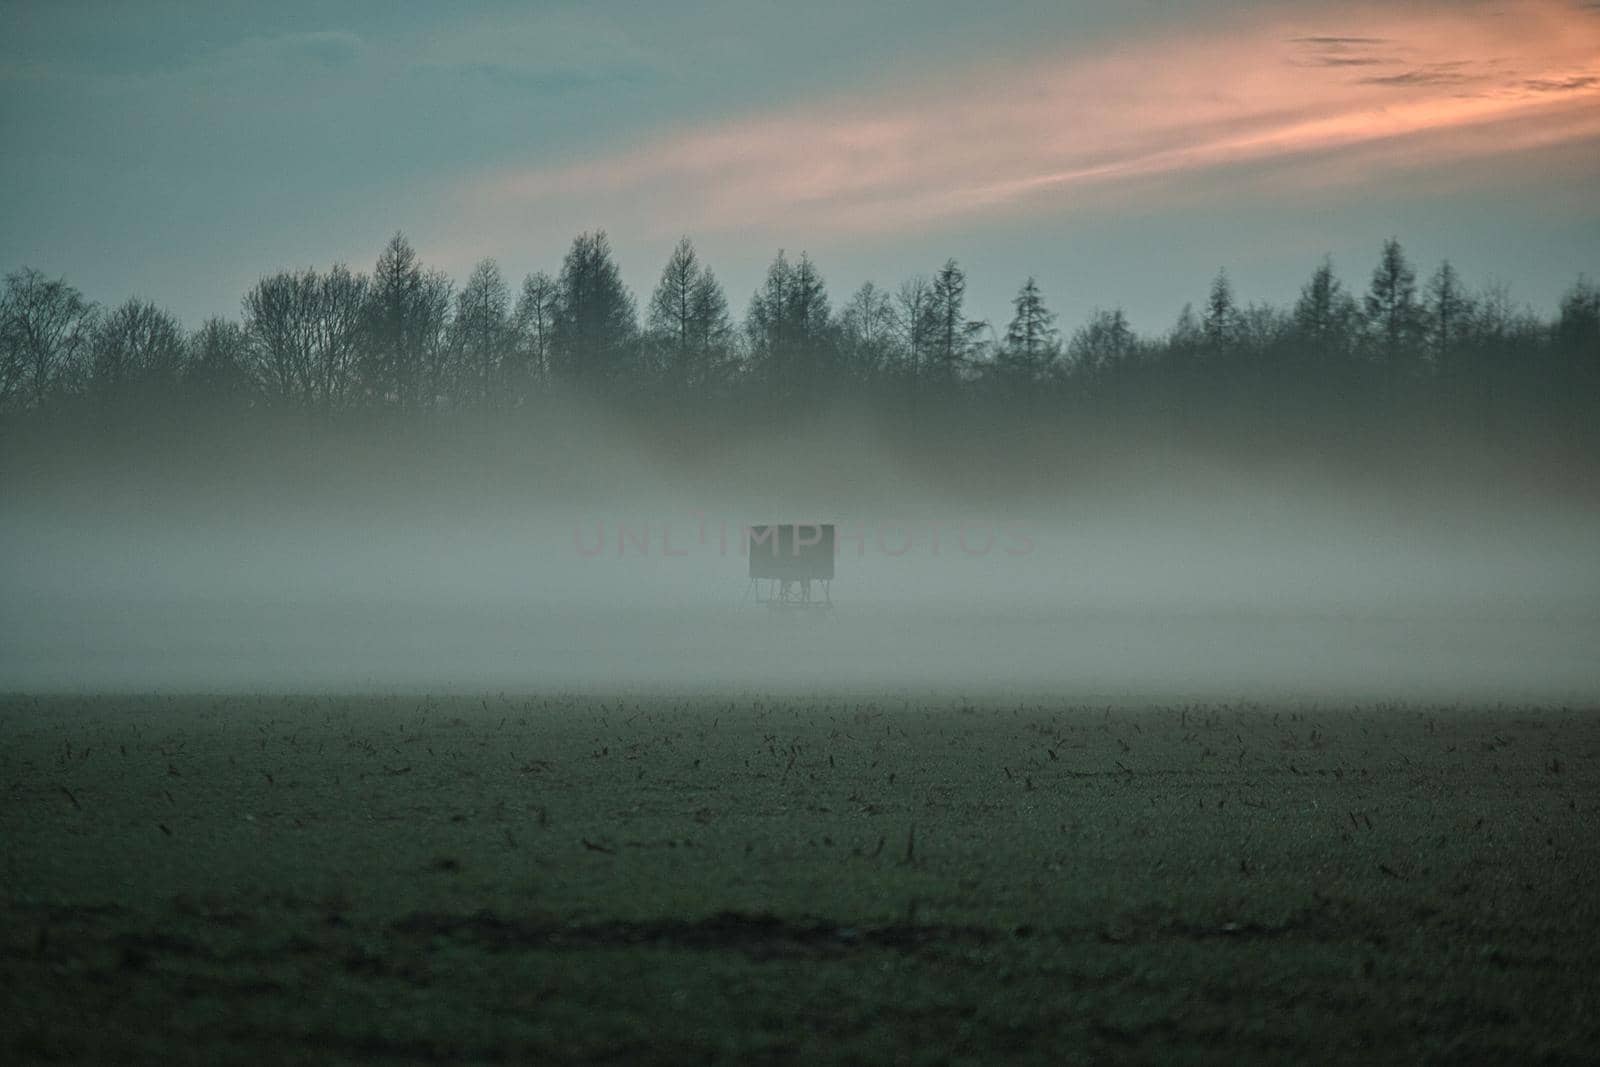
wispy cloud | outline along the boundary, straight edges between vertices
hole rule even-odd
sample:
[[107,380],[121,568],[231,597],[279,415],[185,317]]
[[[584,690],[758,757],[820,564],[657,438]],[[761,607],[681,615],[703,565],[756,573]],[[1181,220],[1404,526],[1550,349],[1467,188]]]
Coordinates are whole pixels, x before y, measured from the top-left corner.
[[443,73],[481,82],[492,89],[531,94],[541,97],[582,91],[608,85],[623,85],[634,86],[647,84],[650,72],[636,68],[560,65],[518,65],[494,63],[464,63],[460,64],[422,64],[421,69],[433,73]]
[[1533,92],[1548,93],[1559,93],[1584,91],[1600,87],[1600,75],[1583,75],[1557,79],[1530,79],[1523,82],[1523,87]]
[[1318,67],[1369,66],[1389,63],[1394,61],[1381,53],[1391,43],[1388,38],[1369,36],[1308,35],[1288,38],[1288,43],[1296,47],[1297,56],[1292,60],[1296,65]]
[[1289,38],[1293,43],[1307,44],[1330,49],[1361,47],[1386,43],[1388,39],[1383,37],[1362,36],[1306,35]]
[[1391,74],[1370,76],[1360,79],[1361,84],[1369,85],[1403,87],[1446,86],[1461,85],[1478,79],[1482,76],[1466,69],[1467,64],[1460,62],[1449,62],[1416,67]]
[[566,165],[514,168],[471,183],[466,202],[486,218],[545,217],[606,219],[618,227],[715,230],[800,225],[834,231],[902,230],[1023,205],[1065,208],[1093,190],[1224,167],[1265,166],[1394,144],[1413,145],[1413,153],[1373,153],[1395,165],[1524,150],[1527,138],[1479,136],[1482,131],[1515,123],[1539,130],[1539,145],[1595,137],[1600,101],[1600,24],[1569,3],[1523,0],[1499,15],[1456,4],[1424,12],[1363,9],[1347,16],[1362,32],[1342,34],[1283,22],[1208,36],[1133,40],[1091,56],[1068,54],[989,64],[884,91],[874,99],[833,98],[680,131],[633,148]]

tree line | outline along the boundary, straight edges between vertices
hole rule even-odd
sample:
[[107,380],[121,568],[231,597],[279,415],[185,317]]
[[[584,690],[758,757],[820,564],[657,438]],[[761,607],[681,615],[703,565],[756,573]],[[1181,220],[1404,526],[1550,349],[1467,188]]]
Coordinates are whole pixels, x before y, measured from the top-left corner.
[[65,281],[25,268],[6,275],[0,301],[0,410],[39,412],[197,406],[318,412],[514,411],[559,388],[651,404],[748,401],[798,407],[854,391],[897,402],[991,400],[1019,410],[1150,414],[1183,420],[1210,416],[1396,418],[1427,409],[1480,426],[1507,428],[1546,416],[1581,425],[1600,408],[1600,288],[1581,276],[1564,294],[1555,319],[1542,319],[1498,285],[1471,289],[1447,261],[1421,281],[1398,240],[1385,241],[1365,288],[1347,288],[1327,258],[1313,270],[1291,307],[1240,302],[1225,271],[1218,271],[1200,308],[1186,305],[1171,328],[1153,337],[1135,333],[1121,308],[1098,309],[1069,333],[1061,329],[1034,277],[1022,282],[1003,328],[969,313],[966,274],[954,259],[889,289],[868,281],[836,308],[812,259],[779,252],[738,320],[717,277],[687,237],[674,247],[642,312],[623,282],[605,232],[578,235],[555,275],[536,271],[515,290],[492,258],[479,262],[462,285],[423,264],[403,234],[391,238],[368,275],[343,266],[268,273],[243,296],[239,318],[212,317],[191,332],[158,305],[137,298],[103,309]]

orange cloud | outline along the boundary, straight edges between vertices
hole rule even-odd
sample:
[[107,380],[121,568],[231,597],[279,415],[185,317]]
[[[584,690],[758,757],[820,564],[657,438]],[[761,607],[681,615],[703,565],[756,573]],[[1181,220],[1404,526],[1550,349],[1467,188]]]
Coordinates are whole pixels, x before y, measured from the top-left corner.
[[1458,3],[1432,10],[1344,9],[1334,26],[1284,20],[1162,40],[1135,40],[1092,56],[1068,54],[976,67],[933,84],[908,84],[869,99],[834,99],[672,133],[640,146],[569,165],[515,170],[472,185],[469,203],[504,223],[507,216],[590,218],[647,232],[793,226],[829,231],[903,230],[984,212],[1069,206],[1080,192],[1223,167],[1349,157],[1382,167],[1511,153],[1600,136],[1600,17],[1555,0],[1522,0],[1493,11]]

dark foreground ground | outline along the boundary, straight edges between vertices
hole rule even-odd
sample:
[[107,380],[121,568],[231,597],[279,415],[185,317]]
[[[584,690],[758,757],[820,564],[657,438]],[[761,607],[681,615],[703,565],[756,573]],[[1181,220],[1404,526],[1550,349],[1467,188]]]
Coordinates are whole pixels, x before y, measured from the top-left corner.
[[1056,1062],[1114,1057],[1167,1062],[1250,1059],[1581,1061],[1600,1048],[1600,710],[1095,706],[744,698],[734,699],[10,699],[0,704],[4,928],[0,974],[0,1060],[409,1061]]

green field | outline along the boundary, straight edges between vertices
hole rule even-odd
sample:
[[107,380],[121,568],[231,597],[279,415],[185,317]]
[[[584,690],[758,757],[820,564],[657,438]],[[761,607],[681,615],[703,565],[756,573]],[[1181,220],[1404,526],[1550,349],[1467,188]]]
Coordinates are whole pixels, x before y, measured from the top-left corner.
[[191,1063],[291,1061],[724,1062],[1099,1060],[1580,1061],[1600,1046],[1600,711],[1590,708],[1116,707],[744,696],[716,698],[7,698],[0,706],[5,941],[0,1011],[3,1061],[126,1059]]

